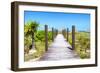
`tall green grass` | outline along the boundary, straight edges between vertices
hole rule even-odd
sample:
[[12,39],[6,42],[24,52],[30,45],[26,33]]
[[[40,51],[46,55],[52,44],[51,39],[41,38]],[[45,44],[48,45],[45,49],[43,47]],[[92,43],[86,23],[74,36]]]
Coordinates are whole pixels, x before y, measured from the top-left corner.
[[[90,32],[75,32],[75,50],[82,60],[83,59],[90,58]],[[70,31],[69,36],[69,42],[72,46],[72,33]]]

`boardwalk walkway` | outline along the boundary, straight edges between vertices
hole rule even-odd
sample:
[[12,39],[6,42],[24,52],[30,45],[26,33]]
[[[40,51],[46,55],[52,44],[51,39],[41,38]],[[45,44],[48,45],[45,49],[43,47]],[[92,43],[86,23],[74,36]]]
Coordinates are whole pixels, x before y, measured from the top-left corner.
[[76,55],[75,51],[68,49],[70,48],[67,48],[72,46],[67,42],[66,41],[62,34],[58,34],[53,43],[49,46],[48,51],[43,55],[44,56],[40,58],[40,61],[46,61],[55,60],[59,60],[72,59],[78,59],[79,58],[77,54]]

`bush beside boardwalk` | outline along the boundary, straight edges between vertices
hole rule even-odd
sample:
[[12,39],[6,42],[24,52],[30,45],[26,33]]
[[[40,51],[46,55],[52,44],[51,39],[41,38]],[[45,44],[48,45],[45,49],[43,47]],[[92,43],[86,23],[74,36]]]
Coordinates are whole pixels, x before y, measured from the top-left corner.
[[[24,35],[24,61],[28,61],[32,59],[35,59],[33,60],[40,58],[45,52],[45,27],[44,30],[38,30],[38,27],[40,27],[40,24],[35,21],[30,21],[32,22],[27,22],[29,23],[25,24],[24,30],[24,34],[28,34],[26,35]],[[50,45],[52,41],[52,31],[48,31],[48,45]],[[33,26],[37,26],[35,27],[33,29]],[[32,33],[34,33],[33,37],[32,34]],[[34,30],[35,28],[35,32]],[[34,46],[34,48],[32,47]],[[30,52],[31,50],[31,54]],[[33,44],[34,42],[34,45]]]
[[[86,58],[90,58],[90,32],[75,32],[75,49],[78,54],[79,54],[80,58],[85,59]],[[70,33],[69,31],[69,42],[72,46],[72,36],[71,38],[72,34],[71,31]]]

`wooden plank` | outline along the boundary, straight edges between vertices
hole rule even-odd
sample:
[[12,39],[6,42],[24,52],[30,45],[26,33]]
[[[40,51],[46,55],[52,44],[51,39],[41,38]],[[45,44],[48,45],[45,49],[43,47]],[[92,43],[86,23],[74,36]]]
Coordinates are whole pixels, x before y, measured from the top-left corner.
[[56,60],[62,60],[75,59],[79,59],[79,58],[78,54],[74,51],[68,48],[68,47],[72,47],[71,46],[67,41],[66,43],[64,36],[62,34],[58,34],[54,41],[51,45],[51,46],[47,48],[49,48],[47,52],[40,58],[41,61],[45,61]]

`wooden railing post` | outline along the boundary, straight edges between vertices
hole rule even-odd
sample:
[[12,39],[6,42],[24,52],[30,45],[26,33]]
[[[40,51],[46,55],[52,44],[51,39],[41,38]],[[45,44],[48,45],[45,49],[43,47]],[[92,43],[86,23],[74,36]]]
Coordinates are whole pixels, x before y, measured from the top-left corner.
[[63,29],[62,32],[65,39],[66,37],[66,29]]
[[64,36],[66,39],[66,28],[64,31]]
[[72,26],[72,48],[74,51],[75,47],[75,26]]
[[56,37],[58,33],[58,32],[57,28],[56,31]]
[[64,35],[64,28],[62,31],[63,37]]
[[55,29],[55,38],[57,35],[57,29]]
[[63,35],[63,31],[62,29],[62,33]]
[[57,36],[58,34],[58,28],[57,30]]
[[54,39],[56,36],[56,29],[54,29]]
[[69,29],[67,27],[67,42],[69,38]]
[[48,27],[49,26],[45,25],[45,51],[49,50],[48,49]]
[[52,41],[54,41],[54,28],[52,28]]

